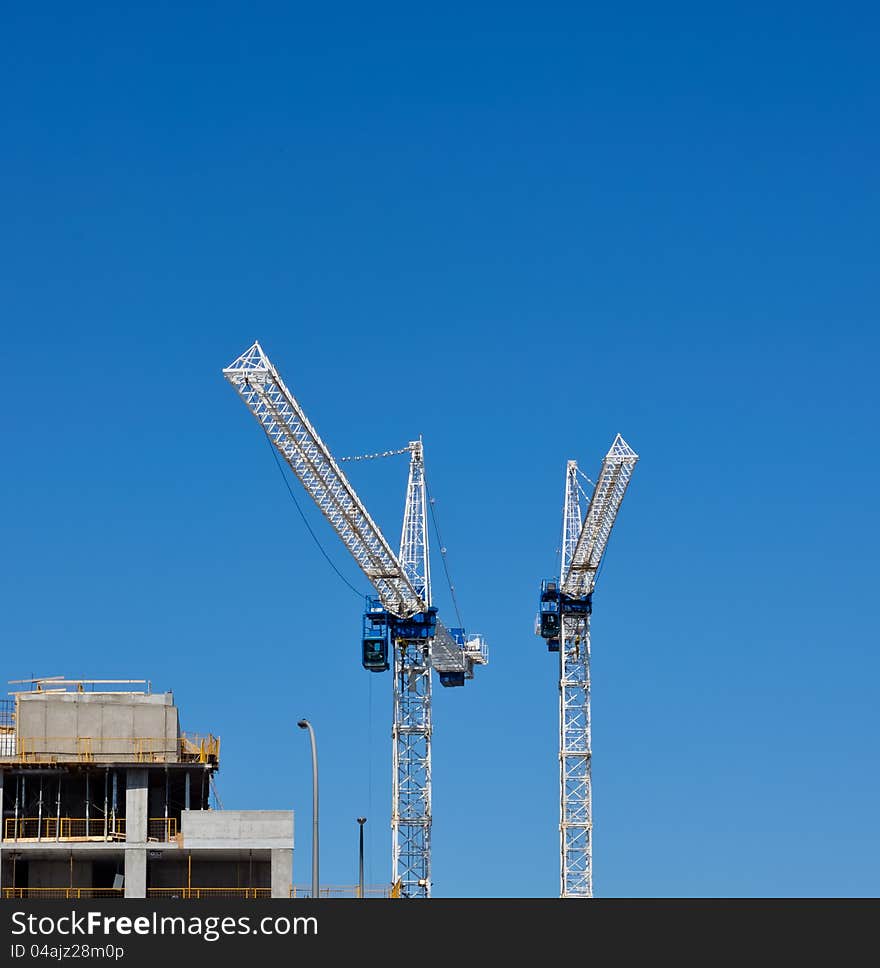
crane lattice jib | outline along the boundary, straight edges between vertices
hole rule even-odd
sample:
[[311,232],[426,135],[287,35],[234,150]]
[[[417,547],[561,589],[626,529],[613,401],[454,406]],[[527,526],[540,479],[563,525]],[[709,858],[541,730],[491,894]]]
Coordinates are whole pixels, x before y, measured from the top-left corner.
[[597,572],[600,566],[617,514],[639,457],[618,434],[603,461],[599,478],[594,488],[583,524],[561,589],[562,593],[573,598],[579,598],[587,595],[593,591]]
[[222,373],[234,387],[263,428],[269,439],[286,461],[348,549],[363,572],[375,588],[385,608],[398,617],[408,617],[424,609],[426,604],[414,589],[385,538],[366,510],[355,491],[259,344],[255,343]]

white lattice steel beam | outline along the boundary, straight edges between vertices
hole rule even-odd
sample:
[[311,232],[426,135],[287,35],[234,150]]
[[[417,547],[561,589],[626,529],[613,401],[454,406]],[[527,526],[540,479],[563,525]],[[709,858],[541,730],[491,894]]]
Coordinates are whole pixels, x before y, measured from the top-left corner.
[[402,897],[427,898],[431,895],[432,776],[431,767],[432,712],[430,645],[399,641],[394,646],[394,718],[392,730],[393,779],[392,802],[392,884],[400,881]]
[[591,786],[590,656],[589,616],[563,615],[559,654],[560,658],[559,758],[560,780],[560,897],[592,897],[592,809]]
[[257,341],[222,373],[236,390],[346,546],[363,572],[376,589],[385,607],[394,615],[406,617],[424,609],[425,602],[413,587],[382,533],[368,513],[346,477],[259,345]]
[[561,579],[563,593],[572,597],[578,597],[591,593],[619,508],[639,457],[618,433],[603,462],[599,478],[595,486],[583,524],[569,562],[568,570]]
[[559,707],[560,832],[560,897],[593,897],[590,668],[590,629],[591,597],[605,550],[638,456],[618,434],[605,458],[582,524],[580,514],[578,470],[575,460],[567,463],[560,579],[561,597]]
[[[409,641],[397,639],[394,643],[394,714],[392,730],[393,762],[392,827],[392,883],[400,882],[402,897],[428,898],[431,892],[431,762],[432,710],[431,641]],[[431,604],[429,542],[426,518],[427,506],[423,446],[421,440],[410,443],[411,456],[399,556],[406,577],[428,608]]]
[[[383,606],[391,616],[404,620],[431,608],[431,592],[423,448],[421,440],[409,443],[411,462],[399,558],[395,554],[321,439],[257,341],[223,372],[341,539],[379,595]],[[393,716],[392,871],[403,897],[429,897],[431,892],[431,752],[432,720],[431,703],[432,639],[403,639],[399,634],[394,637]],[[486,664],[489,654],[483,636],[473,635],[459,645],[441,622],[437,623],[441,659],[437,667],[442,672],[463,672],[466,678],[472,677],[474,664]],[[391,625],[392,629],[407,628],[406,621]],[[363,459],[384,455],[364,455]]]

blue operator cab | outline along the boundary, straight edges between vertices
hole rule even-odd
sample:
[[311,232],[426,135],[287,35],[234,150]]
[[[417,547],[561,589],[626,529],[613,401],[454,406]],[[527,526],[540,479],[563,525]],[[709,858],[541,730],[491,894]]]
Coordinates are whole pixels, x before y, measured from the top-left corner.
[[547,641],[548,650],[552,652],[559,652],[560,620],[560,595],[558,581],[554,579],[546,579],[542,581],[539,608],[539,635]]
[[592,611],[592,591],[583,597],[574,597],[561,592],[557,579],[546,579],[542,581],[539,612],[538,634],[547,641],[549,651],[558,652],[560,647],[561,627],[561,615],[589,616]]
[[362,662],[364,668],[373,672],[383,672],[389,669],[388,655],[389,649],[389,616],[379,599],[368,597],[366,610],[363,617]]

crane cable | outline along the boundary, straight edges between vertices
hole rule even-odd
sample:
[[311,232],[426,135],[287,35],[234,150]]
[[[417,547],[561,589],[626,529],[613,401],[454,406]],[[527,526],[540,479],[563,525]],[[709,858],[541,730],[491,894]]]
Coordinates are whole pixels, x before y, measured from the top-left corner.
[[[580,522],[581,528],[584,525],[593,494],[588,494],[586,490],[575,477],[575,484],[578,490],[579,495],[584,498],[587,507]],[[596,483],[576,465],[575,472],[589,484],[592,485],[595,493]],[[555,554],[561,556],[562,550],[561,546],[555,549]],[[602,564],[604,564],[604,556],[603,560],[600,564],[600,572]],[[598,572],[595,578],[598,579]]]
[[[432,520],[440,551],[443,568],[446,580],[448,586],[459,626],[464,627],[454,587],[449,570],[446,550],[440,533],[438,517],[435,508],[435,500],[431,494],[425,477],[425,487]],[[381,452],[347,456],[339,458],[337,463],[387,458],[400,455],[412,451],[412,446],[408,445],[401,448],[388,450]]]
[[306,517],[296,497],[280,461],[276,448],[267,435],[266,439],[288,492],[308,531],[321,553],[338,577],[357,595],[359,599],[363,599],[363,595],[342,573],[325,550]]
[[[580,494],[584,497],[587,502],[588,508],[591,498],[591,497],[577,479],[574,479]],[[578,467],[575,467],[576,473],[582,477],[591,485],[592,485],[595,492],[596,483]]]
[[438,517],[435,510],[435,500],[432,495],[425,476],[425,487],[432,520],[439,547],[444,572],[454,608],[459,627],[463,628],[464,624],[461,615],[453,583],[452,583],[448,565],[446,548],[443,543],[439,527]]
[[409,452],[413,449],[408,445],[406,447],[382,452],[359,455],[347,456],[338,458],[337,463],[367,460],[396,456],[405,453]]
[[[348,581],[327,553],[311,526],[298,501],[283,468],[275,447],[267,435],[266,439],[289,495],[314,542],[325,559],[336,574],[359,598],[363,597],[360,591]],[[440,551],[444,573],[450,593],[459,627],[464,627],[454,585],[451,580],[446,551],[440,531],[438,516],[435,509],[435,502],[425,476],[425,486],[432,520]],[[339,458],[339,462],[373,459],[399,455],[410,451],[412,449],[408,446],[403,448],[378,453],[352,456]]]

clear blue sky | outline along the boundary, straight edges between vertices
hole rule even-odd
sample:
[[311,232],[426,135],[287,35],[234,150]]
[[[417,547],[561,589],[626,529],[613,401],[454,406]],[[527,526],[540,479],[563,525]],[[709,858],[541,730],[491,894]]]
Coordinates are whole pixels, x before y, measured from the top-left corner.
[[[595,882],[598,895],[860,895],[877,893],[878,821],[877,424],[878,26],[876,5],[746,3],[361,5],[178,3],[8,4],[1,13],[3,120],[0,304],[6,360],[2,411],[2,675],[142,676],[176,692],[186,727],[223,736],[222,797],[227,808],[294,808],[298,815],[297,880],[308,881],[310,780],[307,739],[294,725],[305,714],[316,723],[322,767],[322,880],[354,883],[358,814],[368,814],[368,878],[388,879],[391,681],[359,668],[360,601],[333,575],[297,518],[262,435],[219,371],[258,337],[336,454],[397,448],[420,432],[466,624],[489,637],[492,661],[465,690],[436,690],[434,873],[437,896],[553,896],[558,890],[556,665],[532,630],[539,578],[555,570],[565,461],[573,456],[592,475],[618,430],[641,455],[597,590],[593,625]],[[351,476],[393,544],[399,537],[407,459],[355,466]],[[313,507],[310,519],[347,578],[369,589]]]

